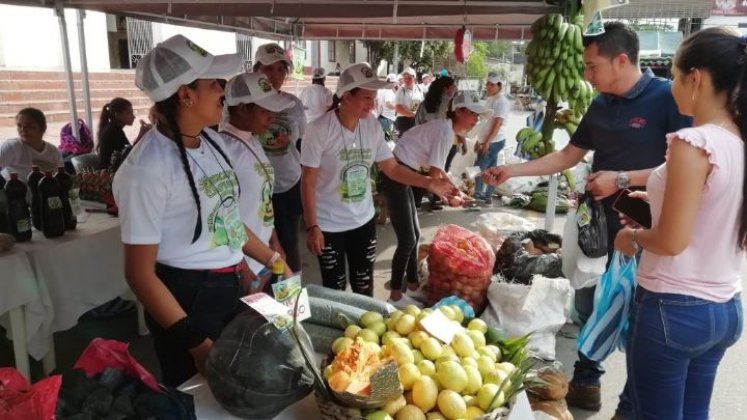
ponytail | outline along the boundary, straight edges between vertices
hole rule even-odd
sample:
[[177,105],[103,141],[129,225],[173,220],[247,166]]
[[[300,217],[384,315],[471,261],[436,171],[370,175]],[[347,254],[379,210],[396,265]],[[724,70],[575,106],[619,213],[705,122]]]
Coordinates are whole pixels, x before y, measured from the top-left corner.
[[[176,144],[178,148],[180,157],[195,203],[197,210],[197,216],[192,241],[191,243],[195,243],[202,233],[202,226],[201,203],[195,181],[189,165],[187,154],[176,118],[179,105],[179,101],[178,92],[167,99],[156,103],[155,106],[157,110],[163,118],[166,123],[172,139]],[[187,85],[194,88],[197,82]]]
[[339,108],[341,101],[341,100],[337,93],[336,92],[333,96],[333,101],[331,105],[327,110],[326,112],[336,110]]
[[123,112],[129,108],[132,108],[132,104],[129,100],[119,97],[115,97],[108,103],[104,105],[101,111],[98,127],[96,148],[98,153],[100,147],[101,137],[106,128],[113,123],[116,114]]

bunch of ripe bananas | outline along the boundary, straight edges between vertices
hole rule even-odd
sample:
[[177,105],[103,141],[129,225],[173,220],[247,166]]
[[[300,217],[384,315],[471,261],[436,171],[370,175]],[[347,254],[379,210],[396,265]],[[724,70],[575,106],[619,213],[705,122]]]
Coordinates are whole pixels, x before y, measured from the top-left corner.
[[576,115],[582,115],[595,96],[594,90],[590,83],[583,79],[584,68],[583,53],[584,49],[582,33],[583,16],[579,15],[574,18],[572,22],[566,22],[561,14],[550,14],[542,17],[533,23],[532,28],[533,38],[527,47],[526,53],[527,57],[526,72],[530,84],[546,101],[557,103],[563,101],[567,102]]
[[557,128],[565,129],[569,136],[572,136],[575,132],[580,122],[581,116],[576,114],[573,110],[569,109],[563,109],[556,112],[555,117],[555,124]]

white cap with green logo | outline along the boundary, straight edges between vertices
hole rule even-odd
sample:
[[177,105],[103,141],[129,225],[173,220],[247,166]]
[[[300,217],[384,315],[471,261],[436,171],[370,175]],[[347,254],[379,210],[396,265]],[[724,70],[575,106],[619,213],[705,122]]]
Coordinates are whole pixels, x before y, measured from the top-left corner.
[[157,102],[165,100],[177,92],[180,86],[189,84],[198,79],[214,79],[232,75],[241,70],[243,60],[240,54],[228,54],[215,56],[206,51],[182,35],[175,35],[159,44],[139,60],[136,69],[135,85],[145,92],[152,101]]
[[281,95],[274,89],[265,75],[260,73],[246,73],[238,75],[229,80],[225,89],[225,101],[226,105],[231,106],[254,103],[261,107],[273,112],[279,112],[290,107],[295,103],[293,99],[286,95]]
[[389,82],[378,79],[371,66],[366,63],[358,63],[347,67],[341,74],[339,78],[336,93],[338,97],[351,90],[358,88],[369,90],[376,90],[386,88],[390,88],[394,85]]

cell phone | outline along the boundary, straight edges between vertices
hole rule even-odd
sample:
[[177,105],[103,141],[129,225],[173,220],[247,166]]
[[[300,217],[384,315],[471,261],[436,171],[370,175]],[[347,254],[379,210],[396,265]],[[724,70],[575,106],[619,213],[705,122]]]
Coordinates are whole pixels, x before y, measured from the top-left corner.
[[612,207],[616,211],[623,214],[640,225],[645,228],[651,228],[652,221],[649,203],[639,198],[630,197],[631,191],[627,189],[619,193]]

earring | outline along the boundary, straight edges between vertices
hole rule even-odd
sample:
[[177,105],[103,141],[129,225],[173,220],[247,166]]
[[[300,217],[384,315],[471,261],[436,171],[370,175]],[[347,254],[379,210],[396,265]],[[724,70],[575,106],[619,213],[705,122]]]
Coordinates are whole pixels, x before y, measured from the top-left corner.
[[193,101],[190,99],[185,99],[187,100],[183,101],[184,105],[188,108],[193,106]]

